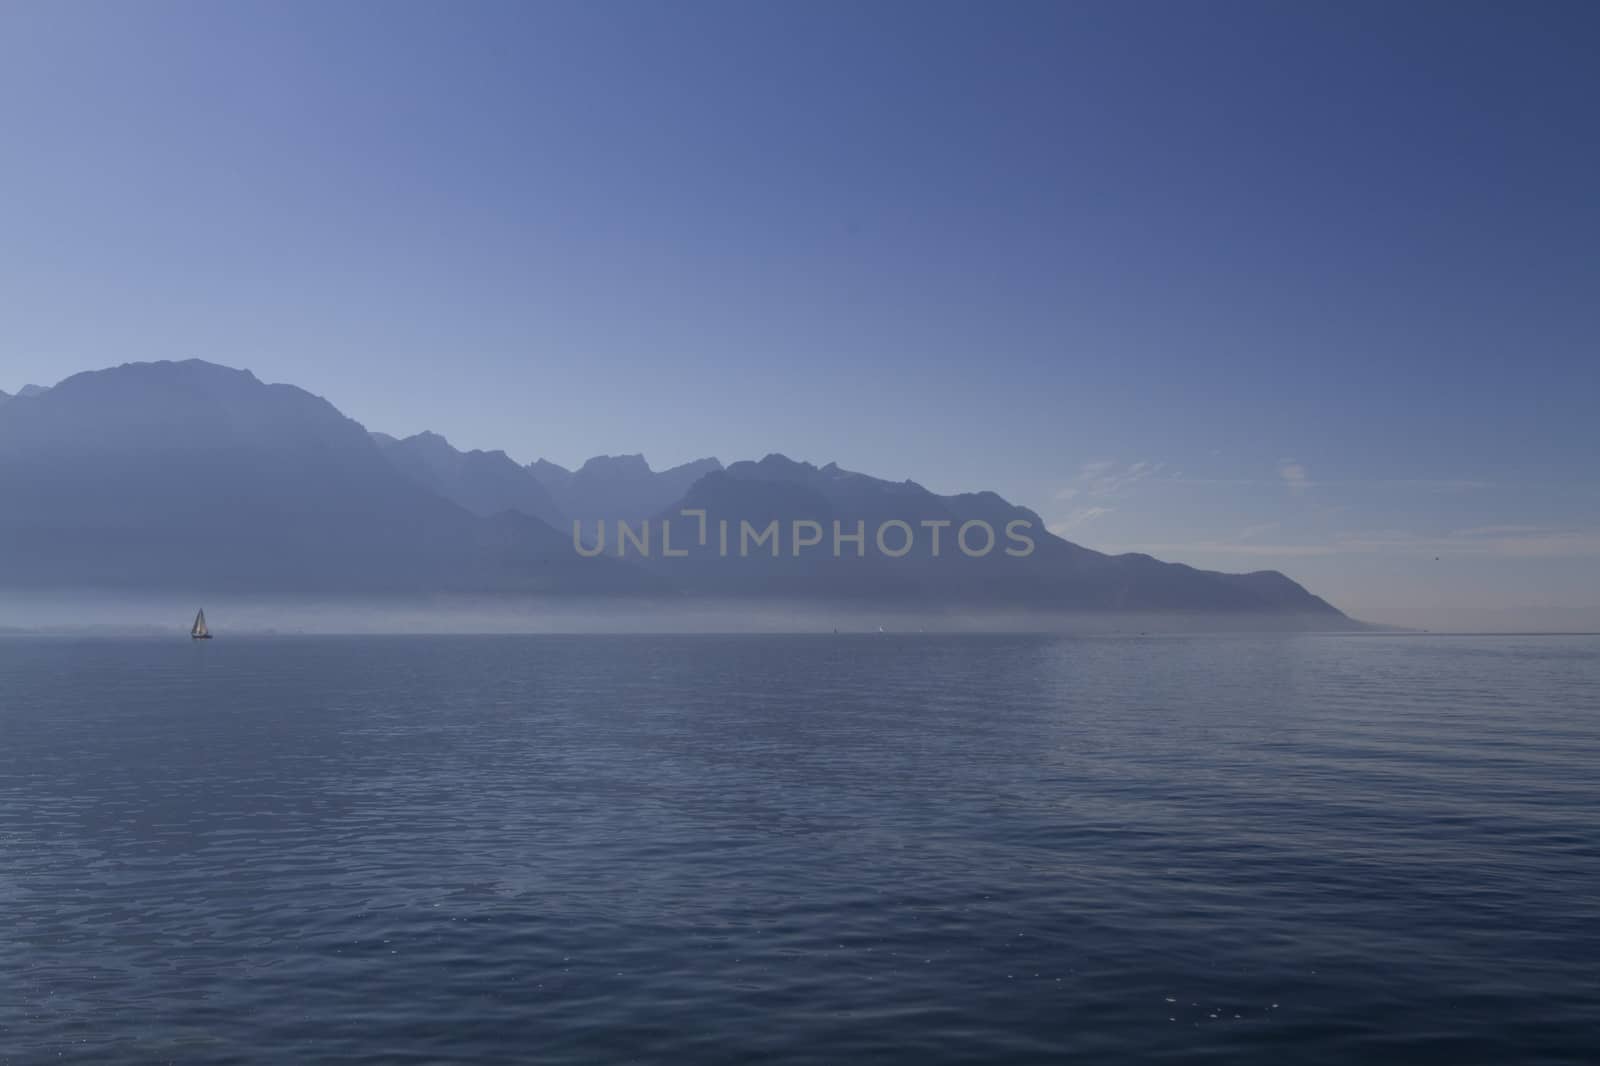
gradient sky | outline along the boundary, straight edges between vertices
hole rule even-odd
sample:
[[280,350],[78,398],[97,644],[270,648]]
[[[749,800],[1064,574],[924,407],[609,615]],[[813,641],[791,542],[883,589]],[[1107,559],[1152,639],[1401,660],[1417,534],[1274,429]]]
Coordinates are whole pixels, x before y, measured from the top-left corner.
[[1545,4],[426,4],[8,4],[0,7],[0,390],[135,359],[202,357],[310,388],[370,427],[575,464],[591,454],[643,451],[658,467],[707,454],[731,460],[777,451],[954,491],[991,487],[1032,508],[1073,541],[1228,569],[1280,568],[1346,609],[1600,606],[1600,344],[1600,6]]

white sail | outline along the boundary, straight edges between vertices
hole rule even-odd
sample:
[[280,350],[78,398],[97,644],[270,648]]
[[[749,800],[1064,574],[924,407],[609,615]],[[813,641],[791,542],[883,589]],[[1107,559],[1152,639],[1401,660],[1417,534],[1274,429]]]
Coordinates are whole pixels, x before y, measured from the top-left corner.
[[203,637],[209,635],[203,609],[198,612],[191,631],[191,636],[198,637]]

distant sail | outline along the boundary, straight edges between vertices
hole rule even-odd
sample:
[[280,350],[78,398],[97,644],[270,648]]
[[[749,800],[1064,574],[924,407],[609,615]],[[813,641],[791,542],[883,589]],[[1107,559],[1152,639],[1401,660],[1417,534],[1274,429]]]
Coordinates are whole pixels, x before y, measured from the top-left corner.
[[211,637],[207,625],[203,609],[197,612],[196,617],[191,630],[191,637],[194,639],[210,639]]

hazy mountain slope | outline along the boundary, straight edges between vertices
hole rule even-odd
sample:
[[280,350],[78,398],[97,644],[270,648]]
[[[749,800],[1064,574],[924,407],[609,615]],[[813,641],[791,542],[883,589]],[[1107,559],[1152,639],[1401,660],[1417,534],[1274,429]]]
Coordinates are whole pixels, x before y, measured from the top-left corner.
[[[1339,612],[1280,573],[1268,571],[1241,575],[1204,571],[1139,555],[1107,556],[1049,534],[1038,515],[988,492],[939,497],[913,482],[890,482],[829,466],[820,468],[771,454],[759,462],[741,462],[702,478],[660,518],[671,523],[671,548],[690,551],[686,558],[662,558],[658,535],[651,566],[689,588],[732,595],[814,595],[1086,610],[1266,611],[1339,617]],[[906,522],[914,535],[911,550],[898,559],[884,554],[874,540],[880,525],[893,521]],[[994,548],[977,559],[964,554],[957,539],[963,523],[985,522],[996,538]],[[778,520],[782,544],[776,558],[766,544],[750,549],[739,538],[741,520],[758,530]],[[794,554],[792,522],[815,520],[822,528],[822,543]],[[833,554],[833,521],[849,534],[861,523],[867,535],[863,549],[843,541],[841,558]],[[699,545],[699,520],[678,514],[683,508],[707,511],[708,544]],[[1026,522],[1014,530],[1034,541],[1031,553],[1014,557],[1005,550],[1025,551],[1022,541],[1007,537],[1007,525]],[[902,549],[906,531],[897,528],[884,534],[890,552]],[[976,527],[969,531],[968,546],[981,552],[988,534]],[[944,523],[936,556],[927,522]],[[721,551],[720,520],[729,521],[728,555]],[[608,551],[617,552],[614,533]]]
[[362,428],[323,400],[292,386],[263,384],[247,372],[192,361],[136,364],[76,375],[50,390],[0,407],[0,582],[5,585],[101,588],[219,589],[317,592],[478,590],[575,591],[658,586],[626,565],[575,559],[569,539],[533,519],[516,527],[515,536],[416,484],[396,470]]
[[[1251,612],[1341,622],[1343,615],[1280,573],[1220,574],[1138,555],[1107,556],[1052,536],[1037,515],[988,492],[939,497],[911,481],[895,482],[775,456],[727,467],[710,458],[657,473],[639,456],[597,457],[573,473],[546,463],[523,469],[499,452],[459,452],[433,433],[402,440],[368,432],[325,401],[290,385],[265,385],[247,372],[191,361],[135,364],[77,375],[52,388],[9,398],[0,411],[0,587],[287,592],[328,596],[358,592],[591,593],[799,598],[1086,611]],[[652,518],[650,557],[618,560],[615,521]],[[596,519],[607,519],[605,556],[588,559],[575,550],[562,514],[584,520],[591,545]],[[984,522],[997,541],[981,558],[961,552],[959,532],[967,522]],[[761,531],[776,520],[780,544],[742,545],[741,522]],[[833,522],[849,533],[862,526],[866,543],[833,552]],[[822,542],[794,553],[796,521],[814,523]],[[881,526],[894,552],[912,532],[911,550],[892,558],[875,540]],[[663,558],[662,523],[682,557]],[[702,545],[699,519],[679,512],[703,509],[709,525]],[[729,551],[719,552],[722,520],[729,524]],[[926,523],[942,523],[938,554]],[[986,547],[981,528],[968,546]]]
[[489,517],[504,511],[517,511],[559,529],[565,525],[564,517],[546,489],[528,469],[514,462],[503,451],[458,451],[441,435],[425,432],[400,440],[381,434],[371,434],[381,451],[400,471],[422,485],[480,517]]

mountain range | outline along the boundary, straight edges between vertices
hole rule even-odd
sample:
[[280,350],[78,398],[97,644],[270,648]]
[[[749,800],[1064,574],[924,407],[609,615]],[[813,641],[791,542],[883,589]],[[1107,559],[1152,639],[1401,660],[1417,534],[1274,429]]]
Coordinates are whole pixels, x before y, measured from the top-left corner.
[[549,492],[564,515],[590,520],[623,521],[633,522],[652,518],[681,499],[702,476],[723,468],[716,458],[702,458],[659,472],[653,471],[641,454],[592,457],[575,472],[540,458],[527,467],[528,472]]
[[[400,439],[365,429],[326,401],[292,385],[264,384],[249,372],[194,360],[131,364],[75,375],[48,389],[29,388],[0,402],[0,588],[262,592],[307,594],[458,593],[546,596],[610,595],[871,601],[902,605],[1016,607],[1040,610],[1259,613],[1349,624],[1337,610],[1280,573],[1223,574],[1134,554],[1106,555],[1056,537],[1036,514],[989,491],[942,497],[911,481],[896,482],[774,455],[727,465],[711,457],[657,472],[639,455],[599,456],[572,471],[542,459],[524,467],[501,451],[460,451],[435,432]],[[979,556],[956,538],[970,522],[977,542],[985,526],[1001,541]],[[647,556],[637,539],[619,546],[617,522],[654,538]],[[750,550],[739,539],[764,530],[776,535]],[[574,542],[573,521],[583,533],[583,553]],[[835,554],[835,524],[845,540]],[[723,522],[733,537],[723,550]]]

